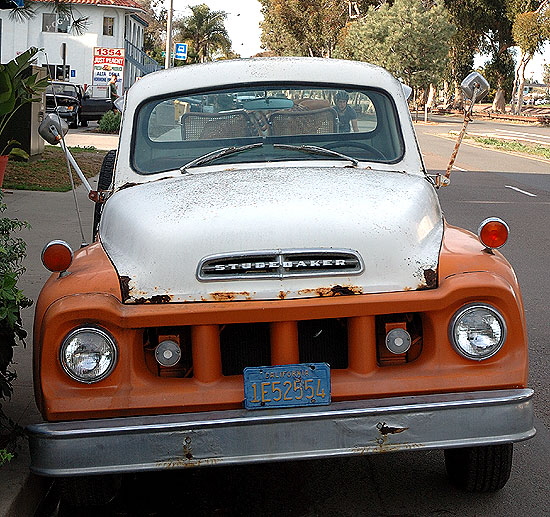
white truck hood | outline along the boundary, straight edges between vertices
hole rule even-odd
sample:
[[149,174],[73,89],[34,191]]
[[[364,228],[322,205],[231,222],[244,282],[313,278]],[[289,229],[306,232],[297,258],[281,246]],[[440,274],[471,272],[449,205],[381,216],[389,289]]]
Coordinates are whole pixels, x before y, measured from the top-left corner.
[[438,260],[443,231],[443,220],[437,196],[426,179],[402,173],[337,167],[301,168],[275,167],[204,172],[137,185],[117,191],[105,204],[100,224],[100,239],[120,278],[125,303],[150,303],[234,300],[260,300],[373,293],[436,288]]

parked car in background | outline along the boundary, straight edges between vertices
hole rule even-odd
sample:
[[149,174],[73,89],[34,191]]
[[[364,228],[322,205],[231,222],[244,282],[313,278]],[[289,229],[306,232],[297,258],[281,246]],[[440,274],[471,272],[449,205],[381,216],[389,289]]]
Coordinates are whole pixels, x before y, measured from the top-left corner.
[[82,101],[81,122],[83,126],[87,125],[88,121],[99,121],[105,113],[113,109],[113,105],[109,93],[109,87],[102,85],[91,85],[85,90]]
[[80,85],[68,82],[60,81],[53,81],[46,87],[46,112],[56,112],[61,117],[67,120],[70,128],[77,128],[81,121],[82,102],[83,96],[83,90]]

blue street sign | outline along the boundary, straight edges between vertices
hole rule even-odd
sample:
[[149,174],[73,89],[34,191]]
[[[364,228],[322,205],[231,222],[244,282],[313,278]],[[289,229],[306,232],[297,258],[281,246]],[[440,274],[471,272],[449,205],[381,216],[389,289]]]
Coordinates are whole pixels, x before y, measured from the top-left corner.
[[175,43],[175,59],[186,60],[187,56],[187,44],[185,43]]

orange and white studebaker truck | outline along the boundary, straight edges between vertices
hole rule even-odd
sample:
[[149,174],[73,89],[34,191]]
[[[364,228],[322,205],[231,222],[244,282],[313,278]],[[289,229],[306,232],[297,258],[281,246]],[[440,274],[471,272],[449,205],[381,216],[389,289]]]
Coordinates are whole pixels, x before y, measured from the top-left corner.
[[527,386],[527,338],[522,298],[512,267],[498,251],[509,235],[505,222],[491,217],[480,225],[479,236],[449,224],[443,216],[437,194],[438,183],[425,170],[411,121],[404,86],[383,69],[365,63],[307,58],[229,60],[151,73],[131,87],[125,98],[119,148],[106,156],[99,179],[93,243],[75,252],[58,240],[45,247],[42,260],[53,272],[37,301],[34,334],[36,400],[45,421],[29,427],[33,472],[63,478],[69,483],[102,479],[100,475],[166,469],[356,455],[405,450],[443,449],[450,480],[471,492],[502,489],[510,475],[513,443],[534,436],[532,392]]

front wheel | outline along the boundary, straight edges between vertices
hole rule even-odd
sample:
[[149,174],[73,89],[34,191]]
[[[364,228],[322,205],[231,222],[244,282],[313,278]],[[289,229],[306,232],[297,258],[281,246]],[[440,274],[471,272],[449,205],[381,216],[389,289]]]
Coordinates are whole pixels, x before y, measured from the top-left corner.
[[473,493],[494,492],[503,488],[510,477],[513,453],[513,444],[508,444],[450,449],[444,451],[447,474],[452,483],[462,489]]

